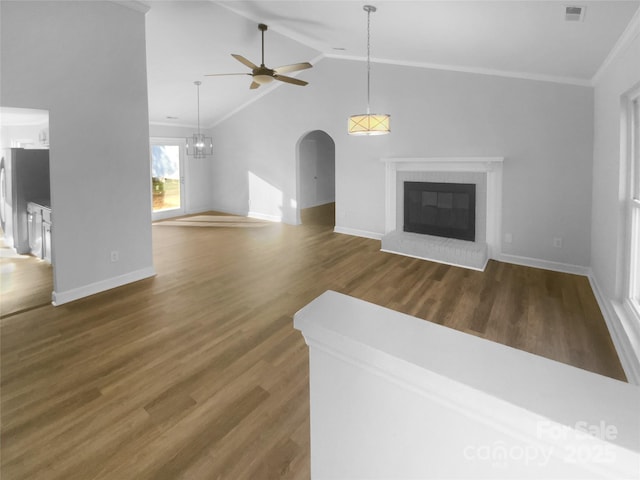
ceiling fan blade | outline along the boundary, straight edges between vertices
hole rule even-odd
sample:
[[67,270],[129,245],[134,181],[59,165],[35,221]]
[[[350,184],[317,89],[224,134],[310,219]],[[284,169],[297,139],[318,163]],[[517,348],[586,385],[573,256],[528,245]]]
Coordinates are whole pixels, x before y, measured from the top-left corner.
[[273,77],[275,79],[283,82],[301,86],[304,86],[308,84],[308,82],[295,78],[277,74],[274,74]]
[[250,61],[244,57],[240,55],[236,54],[231,54],[234,58],[246,66],[252,69],[257,69],[258,67]]
[[311,64],[307,62],[302,62],[304,63],[299,63],[282,66],[275,68],[274,71],[276,74],[280,74],[293,72],[302,70],[312,68]]
[[203,76],[227,76],[246,75],[252,75],[249,73],[224,73],[220,74],[207,74]]
[[254,82],[251,83],[250,88],[251,89],[256,89],[261,86],[260,85],[260,84],[254,81]]

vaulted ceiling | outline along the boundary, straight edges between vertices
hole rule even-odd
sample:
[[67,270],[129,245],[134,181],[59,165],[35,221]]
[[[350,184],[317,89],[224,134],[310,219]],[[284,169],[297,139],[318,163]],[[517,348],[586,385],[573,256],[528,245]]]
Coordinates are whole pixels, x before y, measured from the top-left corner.
[[[201,80],[201,125],[210,126],[258,96],[280,86],[279,82],[250,91],[251,78],[247,76],[203,77],[208,73],[249,72],[247,68],[231,57],[231,53],[240,54],[259,65],[261,52],[259,22],[270,27],[265,36],[265,63],[271,67],[305,61],[317,62],[329,56],[361,60],[366,58],[366,14],[361,7],[368,2],[379,10],[371,15],[372,60],[421,67],[445,68],[588,85],[640,8],[640,0],[614,1],[525,1],[419,1],[360,1],[344,0],[270,1],[146,0],[147,57],[150,121],[156,124],[192,126],[196,124],[196,80]],[[569,22],[565,21],[565,6],[586,6],[583,21]],[[282,88],[306,88],[283,84]],[[304,80],[305,71],[295,74]]]

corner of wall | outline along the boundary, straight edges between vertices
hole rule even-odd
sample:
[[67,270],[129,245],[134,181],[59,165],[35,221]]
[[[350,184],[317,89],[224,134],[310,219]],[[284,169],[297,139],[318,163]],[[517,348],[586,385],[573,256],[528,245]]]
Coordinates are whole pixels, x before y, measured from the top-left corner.
[[592,78],[590,82],[592,86],[595,86],[600,80],[602,76],[612,62],[628,44],[632,42],[634,38],[640,34],[640,8],[637,9],[633,17],[620,37]]
[[111,289],[141,280],[155,276],[156,273],[153,267],[147,267],[139,270],[96,282],[80,287],[64,291],[54,291],[52,294],[52,305],[57,306]]
[[640,385],[640,338],[640,334],[631,313],[621,304],[607,299],[599,285],[592,271],[589,271],[588,278],[596,299],[604,318],[608,329],[629,383]]
[[[640,7],[590,82],[594,89],[594,128],[592,198],[591,266],[588,277],[629,383],[640,385],[640,319],[625,302],[617,285],[623,284],[624,272],[620,237],[623,233],[624,218],[620,206],[621,193],[619,176],[623,175],[620,146],[620,101],[626,91],[640,80],[640,63],[632,61],[636,58],[635,52],[640,48]],[[602,232],[611,232],[607,236]]]

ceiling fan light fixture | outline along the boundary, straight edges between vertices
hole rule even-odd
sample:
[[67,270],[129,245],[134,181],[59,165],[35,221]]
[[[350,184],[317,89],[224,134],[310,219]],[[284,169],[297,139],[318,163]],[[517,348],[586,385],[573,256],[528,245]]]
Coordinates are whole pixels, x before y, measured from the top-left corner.
[[351,135],[382,135],[390,132],[390,115],[386,114],[369,114],[359,114],[350,116],[348,122],[348,133]]
[[376,7],[369,5],[364,5],[363,10],[367,12],[367,113],[354,115],[350,116],[348,122],[348,134],[357,136],[372,135],[384,135],[390,132],[390,114],[374,114],[370,113],[370,13],[377,11]]
[[204,158],[213,155],[213,143],[211,137],[207,137],[202,133],[200,131],[200,110],[199,89],[202,82],[198,81],[193,82],[197,88],[197,102],[198,110],[197,123],[198,131],[190,137],[186,137],[185,142],[186,150],[186,154],[194,158]]
[[252,80],[261,85],[263,85],[272,82],[274,78],[272,76],[266,75],[254,75]]

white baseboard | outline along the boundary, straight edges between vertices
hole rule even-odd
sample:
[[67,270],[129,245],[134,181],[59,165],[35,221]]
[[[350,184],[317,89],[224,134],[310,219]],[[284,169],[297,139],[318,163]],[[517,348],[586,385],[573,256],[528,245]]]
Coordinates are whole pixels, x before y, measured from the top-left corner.
[[274,222],[278,222],[278,223],[282,222],[282,216],[273,215],[250,211],[247,215],[248,217],[262,220]]
[[198,214],[202,213],[209,212],[213,209],[208,205],[200,205],[202,206],[191,207],[190,205],[190,207],[186,209],[186,214]]
[[246,210],[238,211],[240,210],[222,208],[218,207],[213,207],[209,206],[208,211],[218,212],[219,213],[231,215],[244,216],[248,216],[248,212]]
[[153,267],[148,267],[143,269],[107,279],[87,285],[69,290],[60,292],[53,291],[52,296],[52,305],[57,306],[117,287],[138,281],[147,278],[155,276],[156,273]]
[[498,261],[519,265],[566,273],[588,276],[590,271],[589,267],[569,264],[533,258],[500,253],[494,259]]
[[[525,266],[566,273],[589,276],[590,268],[588,267],[534,258],[501,253],[492,258],[498,261]],[[381,240],[384,234],[351,228],[338,226],[336,225],[334,229],[335,233],[345,234],[378,240]],[[388,252],[391,253],[398,253],[396,252]]]
[[[586,276],[589,280],[593,292],[602,314],[622,366],[629,383],[640,385],[640,347],[634,347],[634,343],[640,346],[640,333],[632,326],[636,324],[631,317],[631,313],[626,310],[624,306],[607,298],[598,284],[591,269],[587,267],[505,254],[500,254],[496,260],[511,263],[555,271]],[[635,340],[631,341],[630,334]]]
[[345,227],[341,227],[336,225],[334,228],[334,232],[344,234],[361,237],[377,240],[381,240],[384,235],[380,233],[361,230]]
[[[585,276],[589,279],[594,295],[599,306],[629,383],[640,385],[640,328],[635,328],[635,319],[625,306],[608,300],[604,295],[593,275],[591,268],[587,267],[501,253],[493,258],[498,261],[548,270]],[[378,240],[382,240],[383,234],[336,226],[333,232],[363,237]],[[630,334],[634,339],[628,338]],[[636,343],[638,348],[633,348]]]
[[608,300],[599,285],[593,273],[589,272],[588,278],[596,299],[601,311],[623,368],[627,377],[628,382],[636,385],[640,385],[640,363],[639,352],[635,350],[627,332],[631,330],[632,334],[637,330],[633,328],[634,323],[631,317],[631,312],[627,312],[622,304]]

